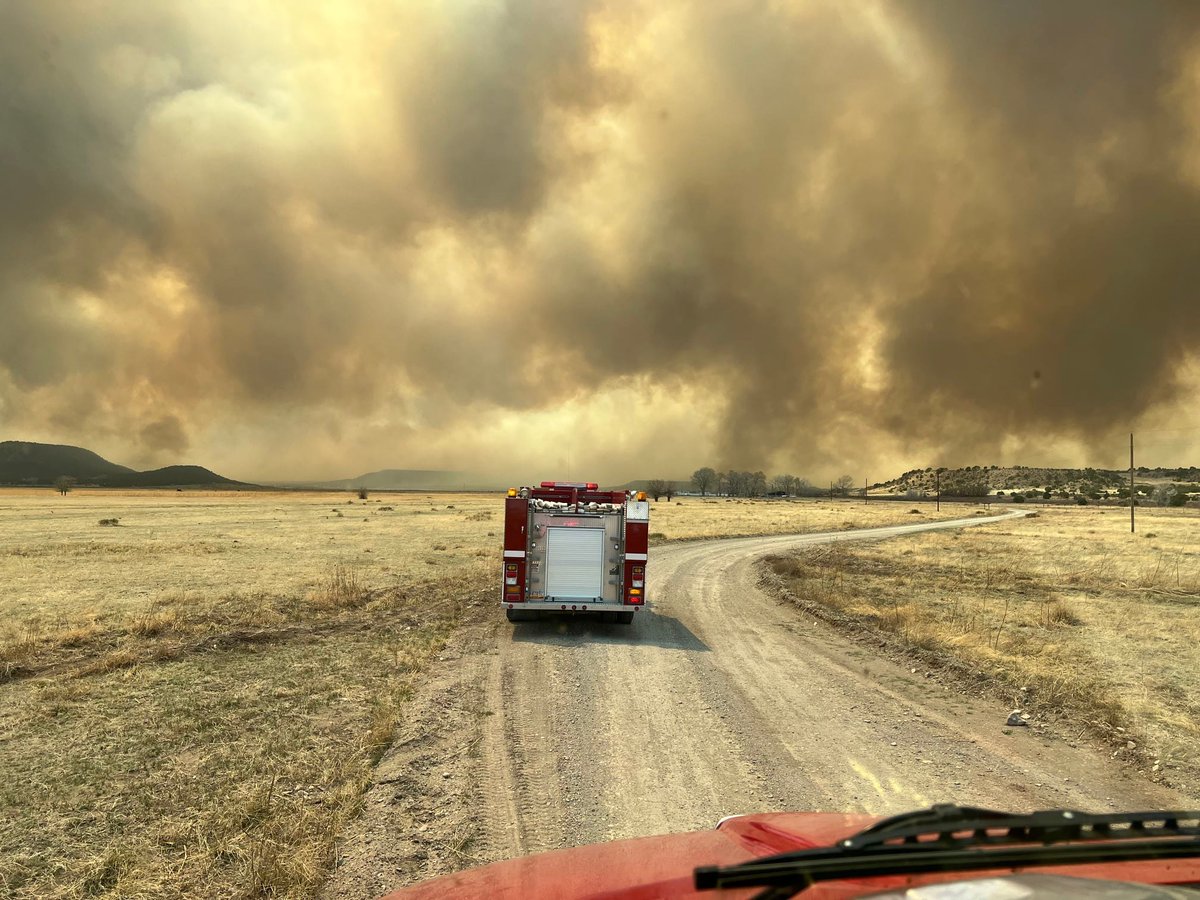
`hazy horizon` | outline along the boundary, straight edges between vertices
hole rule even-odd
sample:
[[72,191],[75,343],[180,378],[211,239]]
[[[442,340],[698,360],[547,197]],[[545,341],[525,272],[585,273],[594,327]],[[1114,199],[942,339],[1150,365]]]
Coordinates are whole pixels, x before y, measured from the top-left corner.
[[11,3],[0,12],[0,192],[0,432],[15,439],[77,445],[137,469],[188,462],[242,481],[317,481],[391,468],[459,470],[504,480],[576,477],[613,483],[686,474],[701,466],[884,480],[912,468],[979,464],[1120,467],[1128,463],[1128,432],[1139,432],[1139,462],[1189,465],[1200,459],[1200,301],[1200,6],[1186,3],[1063,2],[727,3],[562,2],[151,4],[129,0],[93,7],[63,2]]

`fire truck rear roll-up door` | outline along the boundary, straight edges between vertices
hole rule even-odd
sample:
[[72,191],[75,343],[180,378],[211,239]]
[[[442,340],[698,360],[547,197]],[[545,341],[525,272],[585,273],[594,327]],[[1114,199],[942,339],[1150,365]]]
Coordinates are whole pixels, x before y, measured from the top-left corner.
[[547,532],[547,561],[546,596],[558,598],[581,598],[590,600],[602,596],[605,569],[603,556],[604,548],[604,530],[597,528],[571,527],[548,527]]

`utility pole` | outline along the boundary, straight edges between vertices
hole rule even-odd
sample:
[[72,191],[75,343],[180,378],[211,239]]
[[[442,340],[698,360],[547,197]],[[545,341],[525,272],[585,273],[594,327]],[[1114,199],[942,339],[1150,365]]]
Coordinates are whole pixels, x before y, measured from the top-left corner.
[[832,481],[831,480],[830,491],[830,500],[832,501],[834,497],[834,485]]
[[936,490],[936,507],[937,511],[940,511],[940,469],[935,472]]
[[1129,476],[1130,482],[1130,520],[1131,534],[1135,532],[1135,506],[1136,500],[1134,482],[1134,436],[1131,431],[1130,440],[1130,472]]
[[867,477],[864,477],[864,503],[868,503],[868,481]]

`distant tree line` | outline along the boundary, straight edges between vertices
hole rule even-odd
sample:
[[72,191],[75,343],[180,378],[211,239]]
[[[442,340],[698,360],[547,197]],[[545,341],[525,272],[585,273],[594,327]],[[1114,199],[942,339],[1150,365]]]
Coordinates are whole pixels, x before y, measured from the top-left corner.
[[845,475],[835,481],[830,489],[813,485],[808,479],[785,473],[768,477],[764,471],[747,471],[732,469],[721,472],[710,467],[703,467],[693,472],[690,485],[703,496],[710,494],[750,498],[766,496],[792,497],[809,496],[828,496],[831,490],[838,496],[845,496],[849,494],[854,484],[853,476]]

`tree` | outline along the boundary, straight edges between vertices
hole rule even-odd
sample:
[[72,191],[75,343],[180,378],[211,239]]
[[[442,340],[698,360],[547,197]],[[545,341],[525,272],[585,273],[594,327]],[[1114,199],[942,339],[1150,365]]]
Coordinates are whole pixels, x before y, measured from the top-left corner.
[[753,473],[749,473],[749,495],[753,497],[761,496],[766,492],[767,480],[765,473],[761,470]]
[[368,499],[368,490],[364,487],[358,487],[357,490],[357,495],[359,499],[364,500]]
[[1164,506],[1170,505],[1177,492],[1175,484],[1163,484],[1154,489],[1152,496],[1155,501]]
[[748,473],[730,469],[726,474],[726,478],[727,492],[732,496],[741,496],[745,495],[748,485]]
[[838,478],[834,484],[834,488],[836,493],[842,496],[846,496],[851,488],[854,484],[854,480],[852,476],[847,474]]
[[1172,483],[1159,486],[1154,491],[1153,496],[1162,506],[1179,507],[1184,506],[1188,500],[1189,494],[1184,485]]
[[668,504],[672,500],[676,490],[676,485],[674,481],[668,480],[664,482],[664,491]]
[[696,489],[701,491],[702,496],[706,496],[709,491],[714,489],[717,485],[718,479],[718,475],[711,467],[704,467],[695,471],[692,476],[691,480]]
[[664,480],[658,479],[654,479],[647,482],[647,491],[653,498],[656,503],[661,496],[667,492],[667,486]]
[[71,491],[76,482],[75,477],[64,475],[56,478],[53,484],[55,490],[61,495],[65,495]]

